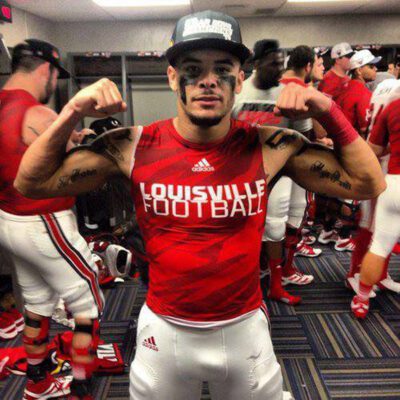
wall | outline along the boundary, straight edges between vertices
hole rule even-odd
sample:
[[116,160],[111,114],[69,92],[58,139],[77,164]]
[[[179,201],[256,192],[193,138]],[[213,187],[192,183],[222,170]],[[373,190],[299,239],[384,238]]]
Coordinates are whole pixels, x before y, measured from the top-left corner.
[[[293,47],[299,44],[316,45],[332,45],[341,41],[348,41],[353,44],[370,43],[376,43],[387,44],[400,43],[399,31],[400,21],[400,15],[386,16],[361,15],[357,16],[294,17],[241,19],[242,33],[245,44],[252,47],[255,41],[261,38],[278,38],[283,47]],[[170,36],[174,26],[174,21],[149,21],[132,22],[128,21],[108,22],[90,22],[58,23],[57,28],[54,32],[56,42],[63,50],[76,52],[94,50],[111,51],[164,50],[168,45]]]
[[54,24],[49,21],[18,9],[13,8],[13,24],[5,23],[0,24],[0,32],[3,36],[5,40],[5,44],[9,47],[12,47],[27,38],[34,38],[51,41],[51,39],[54,35]]

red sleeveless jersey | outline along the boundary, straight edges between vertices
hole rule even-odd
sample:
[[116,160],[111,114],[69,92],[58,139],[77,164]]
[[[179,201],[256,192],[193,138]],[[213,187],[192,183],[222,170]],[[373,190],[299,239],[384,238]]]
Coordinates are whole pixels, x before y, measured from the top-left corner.
[[23,155],[27,148],[22,139],[22,127],[26,111],[31,107],[41,105],[36,99],[27,92],[23,90],[0,90],[0,147],[1,151],[0,164],[0,209],[6,212],[17,215],[32,215],[50,213],[65,210],[71,208],[74,203],[74,198],[59,198],[40,200],[29,199],[23,196],[13,188],[13,184]]
[[143,235],[150,264],[150,280],[147,303],[152,311],[162,315],[193,321],[222,321],[240,316],[260,307],[262,299],[259,280],[259,261],[261,241],[266,216],[267,196],[266,177],[263,166],[262,153],[257,128],[244,122],[232,120],[230,131],[223,140],[207,144],[198,144],[190,142],[181,137],[174,128],[172,120],[166,120],[144,127],[138,144],[132,173],[133,193],[139,225]]

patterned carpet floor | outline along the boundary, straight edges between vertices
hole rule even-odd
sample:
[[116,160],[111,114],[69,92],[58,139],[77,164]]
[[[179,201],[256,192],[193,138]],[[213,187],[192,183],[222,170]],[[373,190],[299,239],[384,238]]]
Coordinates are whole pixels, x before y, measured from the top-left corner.
[[[296,258],[296,265],[304,272],[313,274],[316,280],[307,287],[289,287],[290,292],[302,296],[302,303],[294,307],[275,302],[268,302],[271,317],[273,342],[283,373],[285,387],[291,391],[296,400],[355,399],[400,399],[400,295],[381,291],[372,302],[370,313],[364,322],[356,320],[349,311],[352,293],[344,287],[344,278],[349,266],[350,258],[348,253],[339,253],[323,245],[323,254],[317,259]],[[145,290],[140,283],[131,280],[113,289],[106,290],[106,307],[102,324],[102,339],[120,344],[126,367],[126,374],[110,377],[95,377],[95,400],[117,400],[128,399],[128,370],[135,351],[135,322],[145,298]],[[21,400],[24,378],[13,376],[0,382],[0,400]],[[390,266],[390,273],[395,280],[400,280],[400,257],[393,257]],[[10,347],[20,345],[20,337],[10,341],[0,343],[0,347]],[[63,327],[52,324],[52,334],[62,331]],[[205,383],[202,400],[210,399]]]

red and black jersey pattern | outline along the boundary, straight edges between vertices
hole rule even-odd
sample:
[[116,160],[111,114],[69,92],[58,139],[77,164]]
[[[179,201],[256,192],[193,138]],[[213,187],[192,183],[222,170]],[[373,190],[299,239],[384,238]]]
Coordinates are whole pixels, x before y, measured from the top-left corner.
[[132,174],[133,192],[138,220],[146,245],[146,250],[150,265],[150,281],[147,303],[154,313],[194,321],[221,321],[234,318],[260,307],[262,298],[259,286],[259,256],[266,211],[267,195],[266,180],[257,128],[243,122],[231,120],[231,129],[223,140],[207,144],[197,144],[183,139],[174,128],[172,120],[167,120],[145,127],[137,147],[134,168]]
[[390,155],[388,167],[388,174],[400,174],[400,99],[392,101],[388,106],[386,106],[377,118],[376,122],[373,127],[370,135],[369,140],[373,144],[385,147],[389,144],[390,146]]
[[30,107],[41,105],[36,99],[27,92],[23,90],[0,90],[0,147],[1,151],[0,164],[0,209],[6,212],[17,215],[33,215],[56,212],[68,209],[72,207],[74,203],[74,199],[70,198],[56,198],[41,200],[34,200],[26,198],[13,188],[13,184],[23,155],[27,148],[22,139],[22,128],[25,114]]

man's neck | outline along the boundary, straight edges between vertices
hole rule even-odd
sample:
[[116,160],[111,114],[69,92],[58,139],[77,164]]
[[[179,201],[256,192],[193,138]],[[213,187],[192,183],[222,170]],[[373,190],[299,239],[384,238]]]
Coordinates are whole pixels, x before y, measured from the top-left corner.
[[260,90],[268,90],[272,88],[277,86],[278,85],[274,85],[269,82],[267,83],[261,81],[260,77],[257,72],[257,69],[254,73],[254,75],[253,82],[255,87]]
[[294,79],[292,78],[297,79],[303,82],[305,82],[306,73],[302,71],[287,70],[282,76],[282,79],[287,79],[289,78]]
[[40,95],[40,91],[37,84],[35,82],[35,78],[30,75],[22,73],[15,73],[9,78],[3,87],[3,89],[8,90],[15,90],[20,89],[24,90],[32,95],[35,99],[39,101]]
[[178,117],[174,118],[173,123],[175,128],[180,136],[184,139],[194,143],[203,144],[211,143],[222,139],[228,134],[230,127],[230,113],[223,118],[220,123],[214,126],[210,127],[201,127],[192,123],[187,115],[182,111],[180,113],[178,109]]
[[347,75],[345,70],[341,67],[340,66],[335,64],[331,69],[334,73],[340,77],[345,77]]

